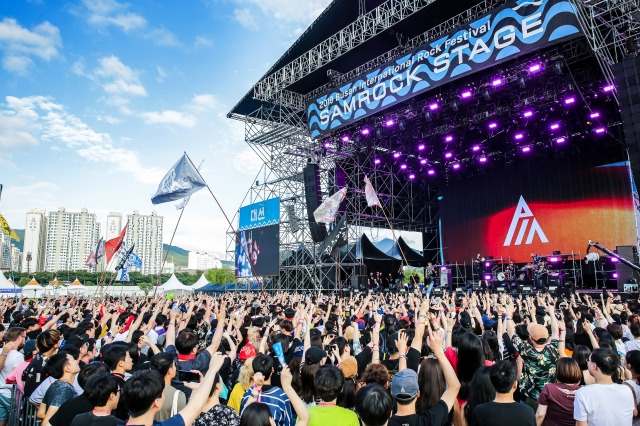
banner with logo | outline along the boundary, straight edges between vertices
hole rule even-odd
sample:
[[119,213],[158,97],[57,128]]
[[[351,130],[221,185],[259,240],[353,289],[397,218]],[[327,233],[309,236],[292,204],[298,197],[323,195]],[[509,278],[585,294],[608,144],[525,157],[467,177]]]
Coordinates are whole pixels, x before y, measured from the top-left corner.
[[479,253],[483,256],[511,257],[514,262],[531,262],[531,253],[550,256],[555,250],[564,253],[579,252],[584,257],[589,239],[610,248],[636,244],[636,225],[629,166],[627,162],[598,165],[588,164],[581,158],[566,158],[559,161],[550,160],[545,163],[527,167],[514,167],[489,173],[459,182],[450,182],[442,194],[441,206],[443,251],[446,262],[468,262]]
[[240,208],[238,230],[254,229],[255,228],[279,223],[280,213],[280,198],[277,197],[243,207]]
[[573,5],[567,0],[519,0],[510,2],[473,22],[457,28],[439,39],[430,41],[408,53],[315,98],[307,105],[308,127],[312,138],[330,133],[343,126],[402,102],[426,91],[513,58],[580,35],[579,25]]

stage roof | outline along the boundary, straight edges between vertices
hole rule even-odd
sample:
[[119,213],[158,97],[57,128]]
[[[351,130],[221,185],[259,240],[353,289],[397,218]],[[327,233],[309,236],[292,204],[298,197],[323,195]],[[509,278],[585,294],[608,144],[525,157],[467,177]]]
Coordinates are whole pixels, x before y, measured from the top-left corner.
[[[480,0],[438,0],[388,29],[289,86],[286,89],[304,95],[330,81],[326,71],[330,69],[342,73],[346,73],[367,62],[397,47],[399,43],[396,34],[401,33],[408,40],[423,33],[427,30],[481,2]],[[356,20],[359,15],[358,2],[354,0],[334,0],[266,73],[263,78],[270,75]],[[252,87],[246,95],[234,106],[229,115],[250,115],[262,106],[267,107],[271,103],[258,100],[253,98],[254,91]],[[383,4],[385,0],[365,0],[366,12]]]

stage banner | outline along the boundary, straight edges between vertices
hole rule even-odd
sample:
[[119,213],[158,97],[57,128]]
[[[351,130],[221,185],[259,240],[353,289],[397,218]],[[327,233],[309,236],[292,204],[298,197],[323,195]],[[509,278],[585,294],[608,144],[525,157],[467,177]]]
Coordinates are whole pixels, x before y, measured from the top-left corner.
[[247,230],[239,231],[239,241],[236,241],[235,258],[235,267],[236,277],[253,277],[252,265],[257,276],[279,275],[279,224]]
[[441,38],[426,43],[408,53],[311,100],[307,106],[308,126],[311,138],[315,138],[334,131],[343,126],[402,102],[426,91],[513,58],[580,35],[579,25],[574,7],[569,0],[520,0],[510,2],[473,22],[457,28]]
[[238,230],[254,229],[255,228],[279,223],[280,213],[280,198],[273,198],[260,202],[256,203],[240,208],[239,221]]
[[585,257],[588,241],[593,240],[609,248],[636,244],[636,227],[629,164],[624,162],[601,165],[586,164],[586,160],[578,158],[567,158],[525,167],[513,167],[503,170],[494,170],[486,174],[451,183],[443,190],[441,203],[443,253],[446,262],[468,262],[477,255],[510,258],[515,262],[530,262],[532,252],[544,257],[560,250],[562,254],[579,253]]

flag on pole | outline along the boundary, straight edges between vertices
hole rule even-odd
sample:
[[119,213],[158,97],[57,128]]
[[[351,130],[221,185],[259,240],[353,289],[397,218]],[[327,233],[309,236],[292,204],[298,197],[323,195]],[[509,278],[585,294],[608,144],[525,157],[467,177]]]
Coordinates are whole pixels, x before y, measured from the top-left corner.
[[107,264],[109,263],[114,255],[120,248],[122,246],[125,235],[128,223],[123,229],[120,235],[117,237],[107,241],[104,245],[106,260]]
[[364,181],[366,185],[365,188],[365,196],[369,207],[376,206],[381,207],[381,205],[377,195],[368,177],[365,174]]
[[130,266],[140,268],[142,267],[142,261],[140,257],[135,253],[131,252],[128,258],[127,262]]
[[189,196],[207,185],[184,153],[181,158],[164,177],[159,185],[157,192],[151,199],[153,204],[158,204],[178,200]]
[[94,267],[97,263],[95,254],[94,250],[91,250],[85,262],[85,265],[90,268]]
[[98,260],[105,255],[104,246],[104,240],[102,236],[96,245],[95,249],[91,250],[85,262],[86,266],[91,268],[97,265]]
[[101,237],[99,241],[96,246],[95,252],[96,262],[100,259],[105,256],[105,243],[104,238]]
[[134,243],[130,249],[125,251],[120,260],[118,265],[116,266],[115,270],[117,271],[121,269],[125,269],[129,267],[128,261],[129,257],[131,254],[135,245]]
[[15,239],[18,243],[20,240],[17,234],[10,227],[8,223],[4,217],[0,214],[0,228],[4,234],[11,236],[10,237],[10,239]]
[[130,280],[128,272],[125,268],[123,268],[119,270],[116,277],[116,281],[127,282],[131,281]]
[[334,221],[339,209],[341,203],[345,197],[347,191],[347,187],[344,187],[325,200],[314,212],[314,217],[317,223],[330,223]]

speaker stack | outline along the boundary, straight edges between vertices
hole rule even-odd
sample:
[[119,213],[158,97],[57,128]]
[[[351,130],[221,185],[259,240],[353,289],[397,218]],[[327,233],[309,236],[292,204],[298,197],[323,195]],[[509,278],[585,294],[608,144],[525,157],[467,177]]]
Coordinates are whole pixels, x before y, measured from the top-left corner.
[[[618,291],[633,291],[633,289],[625,288],[625,284],[631,283],[635,278],[635,291],[638,291],[637,284],[640,280],[640,275],[637,271],[621,262],[616,262],[616,267]],[[616,251],[619,256],[637,265],[639,262],[637,246],[617,246]],[[633,287],[632,283],[631,287]]]
[[327,236],[327,230],[325,224],[320,224],[316,222],[313,213],[318,208],[321,203],[321,191],[319,169],[318,164],[310,163],[303,168],[303,178],[305,189],[305,197],[310,231],[312,239],[315,243],[323,242]]

